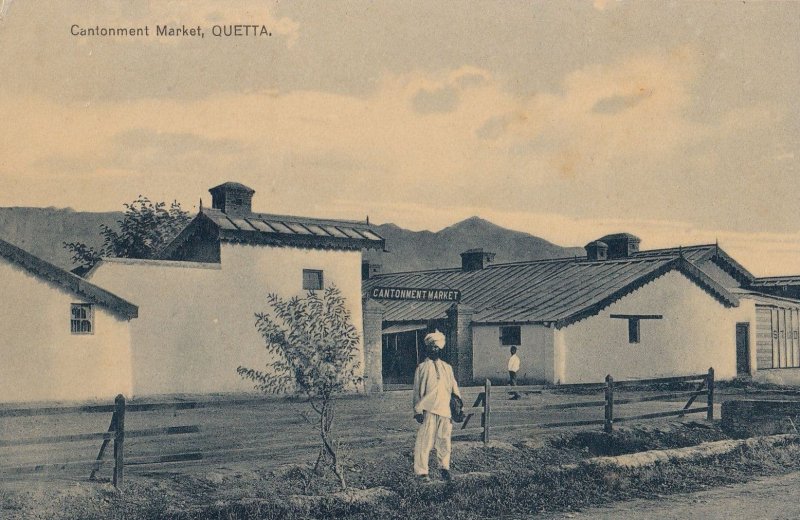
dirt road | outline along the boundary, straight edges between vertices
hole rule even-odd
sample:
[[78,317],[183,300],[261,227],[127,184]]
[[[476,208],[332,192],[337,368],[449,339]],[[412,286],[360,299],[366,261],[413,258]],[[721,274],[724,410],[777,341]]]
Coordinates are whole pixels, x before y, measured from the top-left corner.
[[746,483],[716,488],[694,493],[672,495],[656,500],[648,500],[640,499],[615,503],[605,507],[594,508],[577,513],[563,513],[553,516],[545,517],[551,520],[569,519],[574,520],[588,519],[597,520],[639,520],[643,519],[680,520],[692,518],[701,518],[705,520],[780,520],[800,519],[800,501],[796,501],[797,491],[800,486],[800,473],[796,472],[784,475],[762,478]]
[[[310,411],[307,404],[278,399],[240,406],[224,405],[226,398],[219,398],[223,406],[173,411],[126,412],[126,431],[125,452],[127,473],[150,473],[154,471],[200,471],[233,462],[259,461],[276,465],[315,457],[317,441],[315,430],[301,415]],[[54,473],[76,477],[88,475],[101,443],[95,438],[55,444],[41,443],[2,447],[3,442],[52,435],[71,435],[79,438],[89,432],[105,432],[110,421],[110,414],[75,413],[63,415],[0,418],[0,478],[6,467],[40,468],[35,473]],[[397,391],[369,397],[355,396],[337,401],[337,438],[366,456],[374,452],[377,457],[388,449],[410,449],[417,426],[411,415],[411,391]],[[603,419],[602,397],[546,392],[524,396],[521,401],[510,401],[498,388],[492,404],[492,440],[515,441],[540,436],[545,432],[532,430],[530,424]],[[615,407],[620,417],[682,408],[683,401],[641,402]],[[167,436],[141,436],[137,432],[162,428],[186,428],[191,426],[199,428],[196,433]],[[545,406],[589,400],[598,403],[591,407],[553,410]],[[481,430],[479,415],[468,423],[465,440],[478,440]],[[471,406],[482,387],[462,388],[466,403]],[[154,463],[161,457],[172,457],[175,461]],[[100,474],[108,476],[108,462]],[[641,396],[645,392],[631,392],[629,396]],[[603,426],[593,425],[586,428],[598,429]]]

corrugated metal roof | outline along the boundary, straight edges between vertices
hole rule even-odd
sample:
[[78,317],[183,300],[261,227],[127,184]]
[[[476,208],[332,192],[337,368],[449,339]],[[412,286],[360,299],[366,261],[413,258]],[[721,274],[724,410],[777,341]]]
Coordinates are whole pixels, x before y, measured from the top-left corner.
[[388,334],[409,332],[426,329],[426,324],[422,323],[412,323],[408,324],[403,324],[391,325],[383,329],[383,334]]
[[[384,239],[370,229],[368,223],[356,221],[313,219],[304,217],[251,213],[244,215],[229,215],[219,210],[203,208],[201,215],[207,217],[220,229],[219,238],[226,241],[271,244],[289,244],[310,247],[354,249],[384,249]],[[191,235],[191,230],[184,235]]]
[[754,287],[784,287],[800,285],[800,275],[794,275],[792,276],[783,276],[765,277],[757,278],[751,285]]
[[48,281],[72,293],[89,302],[97,304],[107,309],[118,316],[127,319],[132,319],[138,317],[138,307],[106,290],[99,287],[76,275],[60,268],[26,251],[3,240],[0,240],[0,256],[26,270],[37,277]]
[[741,299],[747,299],[754,300],[757,305],[765,305],[778,307],[795,309],[800,308],[800,301],[789,298],[784,298],[762,293],[756,291],[740,290],[733,291]]
[[[461,301],[475,310],[474,321],[484,323],[554,323],[560,327],[593,314],[639,287],[672,270],[679,270],[726,306],[735,306],[739,301],[721,285],[709,277],[684,257],[666,254],[661,255],[637,255],[624,259],[601,261],[588,261],[584,259],[565,259],[491,265],[481,270],[469,271],[450,269],[379,275],[364,283],[365,295],[373,287],[445,288],[461,290]],[[452,303],[399,300],[380,300],[385,310],[384,320],[390,322],[443,319]]]
[[705,244],[683,247],[678,247],[649,250],[637,252],[631,255],[632,258],[660,257],[669,256],[681,256],[695,265],[701,266],[705,262],[712,261],[730,275],[741,283],[752,283],[756,278],[748,270],[729,255],[721,248],[716,244]]

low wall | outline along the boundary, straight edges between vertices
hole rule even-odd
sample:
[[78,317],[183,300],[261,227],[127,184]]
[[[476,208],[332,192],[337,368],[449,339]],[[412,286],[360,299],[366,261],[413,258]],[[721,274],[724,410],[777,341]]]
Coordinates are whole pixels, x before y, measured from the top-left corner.
[[740,437],[759,435],[768,435],[780,433],[796,433],[795,427],[800,427],[800,400],[766,400],[742,399],[723,402],[722,407],[722,428],[730,435]]

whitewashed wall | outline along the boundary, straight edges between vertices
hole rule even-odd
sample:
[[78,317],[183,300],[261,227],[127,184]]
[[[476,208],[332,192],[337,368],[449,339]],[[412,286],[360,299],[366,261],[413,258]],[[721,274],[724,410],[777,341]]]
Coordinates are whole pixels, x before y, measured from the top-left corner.
[[[526,383],[541,382],[552,378],[553,329],[538,325],[521,325],[520,332],[520,344],[517,355],[520,359],[520,369],[518,373],[518,379],[520,383]],[[508,380],[507,366],[510,355],[510,346],[501,346],[499,326],[495,325],[476,325],[472,326],[473,338],[473,372],[475,380],[493,379]]]
[[268,360],[262,339],[255,329],[255,313],[268,310],[266,295],[272,291],[286,297],[302,294],[302,269],[323,269],[325,285],[335,284],[342,290],[351,311],[352,322],[361,327],[361,252],[312,250],[296,248],[240,245],[222,243],[220,264],[201,264],[186,262],[111,260],[104,261],[91,274],[91,281],[139,305],[139,317],[132,326],[134,395],[252,391],[252,383],[242,380],[235,370],[239,365],[261,370]]
[[129,394],[131,390],[131,361],[129,321],[117,317],[98,305],[94,305],[94,334],[73,335],[70,331],[71,303],[90,303],[78,298],[70,292],[31,274],[18,266],[0,260],[0,294],[4,295],[0,309],[0,347],[2,354],[0,365],[0,402],[63,401],[109,399],[120,393]]
[[[739,307],[727,308],[679,272],[672,271],[619,300],[596,315],[556,331],[556,378],[563,383],[600,382],[609,373],[617,379],[629,379],[705,373],[713,365],[717,379],[732,379],[736,374],[735,322],[751,322],[751,333],[755,328],[755,311],[753,303],[744,299]],[[628,343],[628,320],[610,318],[610,314],[641,314],[664,315],[662,320],[641,320],[641,343]],[[557,362],[560,355],[564,362]]]

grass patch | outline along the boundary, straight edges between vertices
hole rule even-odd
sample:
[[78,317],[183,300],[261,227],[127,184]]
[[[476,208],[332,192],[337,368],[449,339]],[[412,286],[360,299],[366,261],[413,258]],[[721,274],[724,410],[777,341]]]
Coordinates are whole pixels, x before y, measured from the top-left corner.
[[[556,437],[544,445],[495,443],[485,449],[477,443],[455,443],[452,469],[463,476],[450,483],[420,484],[411,474],[411,449],[393,450],[377,460],[353,457],[346,468],[352,491],[340,495],[334,477],[316,478],[308,465],[300,464],[273,471],[222,471],[196,476],[182,474],[147,478],[130,478],[120,494],[107,485],[80,485],[81,492],[66,493],[54,498],[36,494],[4,497],[3,518],[163,519],[176,520],[223,519],[227,520],[328,518],[397,520],[411,517],[472,519],[578,510],[604,503],[638,497],[650,498],[744,481],[759,475],[770,475],[800,469],[800,442],[794,436],[777,446],[764,444],[745,445],[728,453],[690,462],[683,461],[632,468],[604,467],[584,462],[592,456],[631,453],[645,449],[677,448],[726,437],[718,428],[700,422],[621,428],[610,436],[597,432],[575,432]],[[13,516],[24,510],[25,516]]]

